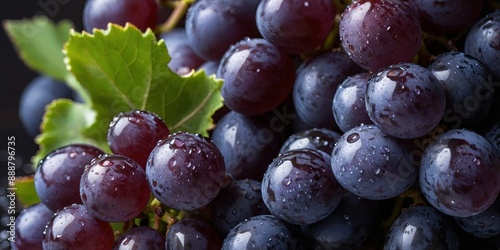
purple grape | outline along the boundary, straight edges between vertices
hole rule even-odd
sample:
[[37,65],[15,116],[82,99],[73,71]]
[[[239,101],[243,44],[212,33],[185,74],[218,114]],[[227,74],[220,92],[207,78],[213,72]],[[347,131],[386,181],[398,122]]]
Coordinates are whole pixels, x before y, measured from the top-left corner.
[[248,116],[266,113],[282,103],[292,90],[295,78],[295,70],[291,60],[288,55],[264,39],[246,39],[239,42],[226,52],[221,60],[217,73],[218,77],[224,79],[224,83],[221,90],[225,105],[232,110]]
[[307,148],[319,150],[324,152],[330,155],[336,142],[340,137],[341,135],[334,131],[322,128],[313,128],[292,134],[283,144],[280,150],[280,154],[290,150]]
[[445,111],[446,99],[444,87],[439,81],[431,72],[419,65],[410,63],[404,63],[391,66],[380,70],[369,80],[365,99],[366,109],[371,120],[385,132],[391,135],[399,138],[410,139],[420,137],[432,131],[442,119]]
[[490,111],[494,96],[493,97],[494,88],[489,80],[490,74],[489,70],[479,61],[471,56],[462,52],[448,52],[438,56],[428,67],[431,72],[443,85],[445,89],[446,99],[446,109],[443,120],[453,128],[460,128],[464,127],[473,128],[475,124],[483,122]]
[[496,81],[500,81],[500,10],[495,10],[477,21],[469,31],[465,40],[465,53],[469,54],[482,62],[490,71],[493,75],[493,79]]
[[378,0],[358,0],[349,5],[342,15],[339,26],[341,45],[354,62],[369,71],[374,71],[397,63],[408,62],[415,56],[420,48],[421,42],[421,29],[419,21],[416,15],[410,7],[403,3],[398,1]]
[[483,0],[419,0],[412,2],[418,15],[423,31],[437,35],[445,35],[454,34],[463,30],[474,23],[479,16],[483,6]]
[[222,235],[227,235],[230,230],[242,221],[251,217],[263,214],[270,214],[262,199],[261,190],[261,182],[249,179],[243,179],[239,180],[233,180],[228,186],[221,190],[217,197],[209,204],[212,211],[212,218],[215,229]]
[[128,230],[116,239],[114,245],[113,250],[131,250],[135,249],[140,250],[140,249],[155,250],[165,250],[165,238],[159,231],[147,226],[138,226],[140,227],[135,227]]
[[264,176],[262,183],[262,199],[272,214],[278,218],[287,222],[300,225],[314,223],[326,217],[334,210],[340,201],[342,189],[332,172],[330,155],[318,150],[312,149],[296,149],[280,154],[269,166]]
[[297,71],[297,75],[293,89],[293,101],[296,112],[300,119],[310,126],[326,128],[336,130],[337,126],[331,111],[333,98],[338,87],[348,76],[361,72],[361,70],[345,53],[336,51],[337,52],[327,52],[319,54],[310,60],[302,63]]
[[295,236],[292,230],[283,222],[274,216],[272,215],[258,215],[245,220],[241,222],[231,230],[224,240],[221,250],[246,249],[264,249],[283,250],[296,249],[299,244],[299,240]]
[[86,0],[83,15],[83,23],[84,29],[88,32],[92,32],[93,28],[102,29],[106,29],[109,23],[113,23],[124,26],[128,22],[139,28],[140,30],[144,31],[148,28],[154,29],[157,23],[159,11],[158,10],[159,8],[155,0],[150,0],[138,1],[132,0]]
[[269,126],[269,120],[262,116],[248,117],[233,111],[231,111],[223,116],[214,129],[211,138],[220,151],[224,158],[227,174],[231,175],[233,179],[243,179],[248,178],[261,181],[264,173],[269,165],[279,152],[279,148],[282,142],[279,134],[272,131]]
[[52,217],[54,213],[47,207],[42,203],[37,203],[22,210],[17,217],[15,221],[15,241],[11,241],[11,246],[13,250],[19,249],[42,250],[42,242],[44,238],[44,233],[45,227]]
[[455,217],[456,223],[465,231],[471,235],[477,238],[490,238],[500,234],[500,197],[497,197],[494,203],[484,211],[476,215],[468,217]]
[[212,226],[203,220],[195,218],[186,218],[172,225],[165,237],[165,250],[190,249],[221,250],[222,240]]
[[150,194],[146,177],[145,170],[130,158],[120,155],[103,155],[97,159],[94,159],[91,164],[86,167],[80,181],[80,195],[83,203],[94,216],[102,220],[110,222],[118,222],[131,220],[140,214],[145,208],[149,202]]
[[409,152],[404,143],[400,140],[384,132],[375,125],[360,125],[344,133],[338,141],[334,148],[331,159],[331,165],[336,178],[342,186],[350,192],[358,196],[366,199],[381,200],[395,197],[401,194],[409,188],[414,182],[418,176],[417,166],[411,161]]
[[105,153],[100,149],[90,145],[80,144],[71,144],[59,148],[49,153],[39,164],[34,176],[34,183],[36,192],[41,201],[50,209],[55,212],[67,206],[74,204],[83,204],[79,194],[80,182],[81,177],[84,172],[86,165],[90,164],[93,159]]
[[177,28],[168,32],[167,32],[160,35],[160,38],[164,40],[171,58],[168,64],[169,68],[173,71],[180,75],[184,75],[189,73],[193,70],[195,70],[203,64],[204,60],[202,59],[196,54],[191,45],[184,28]]
[[166,138],[170,132],[168,128],[162,119],[152,112],[140,110],[134,110],[116,115],[113,119],[108,130],[107,138],[111,151],[115,154],[127,156],[137,162],[141,167],[145,168],[149,154],[159,141]]
[[200,70],[204,70],[206,75],[216,75],[219,65],[219,63],[214,61],[206,61],[197,69]]
[[309,0],[305,1],[293,0],[262,0],[257,10],[256,19],[258,30],[266,40],[280,48],[290,53],[301,54],[312,50],[321,45],[326,38],[333,27],[336,11],[333,2],[329,0]]
[[206,60],[219,61],[224,53],[232,45],[246,37],[255,38],[260,36],[256,25],[255,14],[260,0],[243,0],[239,1],[227,0],[198,0],[190,7],[186,17],[186,32],[193,48],[199,56]]
[[423,154],[420,169],[420,184],[422,192],[430,204],[442,212],[448,215],[458,217],[466,217],[478,214],[486,210],[494,201],[500,190],[500,160],[498,155],[494,148],[485,138],[474,132],[468,130],[454,129],[441,134],[432,142],[428,145]]
[[78,205],[75,204],[64,208],[54,215],[47,225],[43,242],[43,249],[58,250],[65,250],[69,249],[76,250],[84,250],[88,249],[99,250],[107,250],[112,249],[114,242],[114,235],[113,230],[110,224],[94,217],[90,211],[88,211],[86,206],[80,204]]
[[345,132],[361,124],[373,124],[367,113],[365,102],[366,91],[369,80],[373,74],[364,72],[366,73],[361,73],[348,77],[340,84],[335,93],[333,100],[332,109],[333,115],[337,125],[341,131]]
[[193,134],[184,132],[180,132],[169,135],[165,140],[158,143],[151,153],[146,168],[147,179],[150,189],[155,197],[162,203],[171,208],[181,210],[193,210],[198,209],[206,205],[215,198],[221,189],[225,184],[225,166],[223,157],[217,147],[210,139],[197,134]]
[[403,211],[391,226],[386,238],[384,249],[413,249],[417,250],[432,249],[442,249],[459,250],[459,239],[452,222],[449,218],[441,214],[433,208],[426,206],[415,206]]

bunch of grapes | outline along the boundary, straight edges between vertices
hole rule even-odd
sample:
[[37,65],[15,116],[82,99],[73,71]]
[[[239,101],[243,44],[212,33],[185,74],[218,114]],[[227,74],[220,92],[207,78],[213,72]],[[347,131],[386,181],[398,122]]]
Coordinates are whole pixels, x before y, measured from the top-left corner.
[[[142,30],[151,29],[165,42],[172,58],[167,66],[179,75],[200,69],[224,81],[221,90],[225,107],[214,115],[216,124],[207,137],[185,131],[171,131],[159,116],[147,110],[134,110],[117,114],[110,123],[107,140],[112,154],[92,145],[70,144],[49,153],[38,165],[33,180],[41,202],[26,208],[18,217],[14,249],[435,249],[497,249],[500,245],[500,123],[498,88],[500,72],[500,2],[492,0],[254,0],[139,1],[125,0],[87,0],[83,16],[85,30],[104,29],[109,22],[123,25],[128,22]],[[174,7],[167,22],[159,24],[159,11],[165,6]]]

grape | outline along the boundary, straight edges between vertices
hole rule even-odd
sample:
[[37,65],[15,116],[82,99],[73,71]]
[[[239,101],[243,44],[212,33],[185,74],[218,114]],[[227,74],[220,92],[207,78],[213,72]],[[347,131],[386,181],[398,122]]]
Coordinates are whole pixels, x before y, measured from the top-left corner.
[[108,250],[113,248],[114,238],[113,230],[110,224],[94,217],[87,208],[86,206],[80,204],[76,204],[65,207],[54,215],[47,225],[43,242],[43,249],[58,250],[64,250],[68,249],[77,250],[86,250],[90,249],[99,250]]
[[419,0],[412,2],[418,14],[423,31],[437,35],[446,35],[453,34],[465,29],[470,25],[474,23],[482,10],[484,0]]
[[450,216],[463,217],[473,216],[486,210],[494,201],[500,190],[500,160],[498,155],[493,147],[485,138],[474,132],[468,130],[458,129],[453,129],[439,135],[436,140],[430,143],[425,150],[422,157],[420,169],[420,185],[423,193],[429,203],[440,211]]
[[243,179],[248,178],[261,181],[264,173],[269,165],[279,152],[279,148],[281,144],[281,139],[278,133],[274,133],[267,124],[268,120],[264,116],[247,117],[231,110],[230,112],[223,116],[214,129],[211,138],[220,151],[224,158],[227,173],[235,179]]
[[332,153],[331,164],[335,177],[343,187],[352,193],[360,197],[367,199],[380,200],[395,197],[401,194],[411,186],[417,178],[418,172],[415,165],[410,159],[410,155],[404,143],[400,140],[387,134],[375,125],[360,125],[344,133],[337,142]]
[[500,121],[497,121],[484,132],[484,136],[493,146],[499,155],[500,155]]
[[447,122],[451,127],[456,128],[471,127],[476,123],[483,121],[486,117],[492,104],[494,88],[488,80],[490,73],[488,69],[478,60],[462,52],[450,52],[439,55],[428,68],[431,72],[445,87],[446,101],[446,109],[443,121]]
[[475,23],[468,33],[465,40],[465,53],[469,54],[482,62],[490,71],[493,75],[493,79],[496,81],[500,81],[500,10],[496,10],[483,17]]
[[127,221],[132,219],[139,215],[145,208],[149,202],[150,194],[144,169],[131,159],[125,156],[119,155],[103,155],[98,158],[93,160],[91,164],[86,167],[80,181],[80,195],[83,203],[94,216],[104,221],[113,222]]
[[42,249],[42,243],[44,236],[44,229],[47,224],[51,219],[53,215],[52,211],[42,203],[37,203],[22,210],[15,220],[15,241],[12,241],[11,244],[12,249],[16,250],[29,249],[33,250]]
[[212,61],[206,61],[197,69],[200,70],[204,70],[206,75],[216,75],[219,64],[218,62]]
[[231,230],[224,240],[221,250],[246,249],[264,249],[283,250],[296,249],[299,243],[293,232],[288,228],[286,224],[274,216],[272,215],[258,215],[245,220],[241,222]]
[[218,77],[224,79],[224,83],[221,90],[225,105],[230,109],[248,116],[260,114],[270,111],[284,101],[292,90],[295,77],[295,71],[291,60],[288,55],[263,39],[246,39],[239,42],[226,52],[221,60],[217,73]]
[[265,214],[270,214],[262,199],[261,190],[261,182],[249,179],[233,180],[228,186],[224,188],[210,204],[212,211],[212,218],[215,229],[222,235],[227,235],[230,230],[240,222],[248,218],[258,215]]
[[374,71],[397,63],[408,62],[416,55],[420,47],[421,39],[421,29],[419,21],[412,9],[405,4],[398,1],[376,0],[358,0],[349,5],[342,15],[339,25],[341,44],[351,59],[363,68],[369,71]]
[[293,89],[293,101],[296,112],[302,121],[312,127],[320,127],[335,130],[337,127],[331,110],[332,100],[339,85],[349,76],[362,71],[344,52],[327,52],[319,54],[310,60],[302,63],[297,71],[297,75]]
[[293,0],[262,0],[257,10],[256,19],[258,30],[266,40],[280,48],[290,53],[301,54],[312,50],[321,45],[326,38],[333,27],[336,11],[332,1],[326,0],[309,0],[305,1]]
[[336,142],[340,137],[341,135],[334,131],[322,128],[313,128],[292,134],[283,144],[280,150],[280,154],[290,150],[307,148],[319,150],[324,152],[330,155]]
[[455,217],[456,223],[465,231],[475,237],[480,238],[489,238],[500,234],[500,197],[497,197],[494,203],[490,206],[484,211],[476,215],[468,217]]
[[254,38],[260,36],[256,26],[255,15],[260,0],[242,0],[238,1],[228,0],[198,0],[190,7],[186,17],[186,31],[193,48],[202,59],[216,61],[220,60],[226,50],[233,44],[246,37]]
[[212,226],[203,220],[194,218],[186,218],[174,224],[173,224],[166,234],[165,245],[165,250],[188,249],[221,250],[222,240]]
[[422,249],[459,249],[459,242],[457,234],[450,220],[431,207],[425,206],[416,206],[403,211],[392,225],[386,239],[384,249],[413,249],[417,250]]
[[280,219],[293,224],[309,224],[314,223],[328,216],[336,207],[340,201],[342,189],[332,172],[330,164],[330,155],[318,150],[312,149],[296,149],[281,154],[269,165],[268,169],[265,173],[262,182],[262,199],[273,215]]
[[362,124],[373,124],[368,115],[365,104],[366,88],[367,90],[368,80],[371,78],[372,74],[364,72],[346,78],[338,87],[334,95],[332,107],[333,116],[337,125],[341,131],[345,132],[352,128]]
[[47,105],[54,100],[60,98],[66,98],[71,99],[72,95],[72,90],[64,83],[45,75],[41,75],[31,80],[23,90],[20,97],[18,113],[20,121],[25,131],[30,137],[34,137],[40,133],[40,128],[46,105]]
[[105,153],[102,150],[93,146],[84,144],[71,144],[59,148],[51,152],[39,163],[34,176],[35,191],[42,202],[50,209],[55,212],[67,206],[74,204],[83,204],[79,194],[80,180],[85,168],[93,159]]
[[308,239],[325,249],[358,249],[368,238],[375,228],[376,222],[376,201],[368,200],[357,197],[351,193],[347,193],[342,196],[341,201],[331,214],[324,219],[312,224],[301,226],[301,229]]
[[127,156],[137,162],[141,167],[145,168],[147,160],[152,149],[156,146],[157,142],[167,137],[170,133],[168,128],[162,119],[152,112],[141,110],[132,111],[121,113],[113,117],[113,119],[108,130],[107,138],[111,151],[115,154]]
[[151,153],[146,168],[147,179],[150,189],[155,197],[162,203],[173,209],[184,210],[191,210],[198,209],[206,205],[216,197],[220,190],[225,184],[225,167],[223,157],[214,143],[210,139],[200,135],[183,132],[179,132],[170,135],[156,146]]
[[168,64],[169,68],[173,71],[181,75],[187,74],[201,66],[204,62],[204,60],[198,57],[198,56],[194,51],[187,37],[185,29],[181,28],[177,28],[168,32],[167,32],[160,35],[160,38],[164,40],[171,58]]
[[157,3],[153,0],[145,0],[141,1],[129,0],[87,0],[85,3],[83,15],[83,23],[84,29],[88,32],[92,32],[93,28],[102,29],[106,29],[109,23],[114,23],[123,26],[128,22],[132,24],[144,32],[148,28],[154,29],[157,23],[159,11]]
[[446,99],[444,87],[428,70],[419,65],[410,63],[404,63],[391,66],[380,70],[369,80],[365,99],[366,109],[371,120],[385,132],[398,138],[411,139],[420,137],[432,131],[442,119],[445,111]]
[[138,226],[140,227],[135,227],[128,230],[115,240],[113,250],[132,250],[137,249],[160,250],[164,250],[165,238],[159,231],[147,226]]

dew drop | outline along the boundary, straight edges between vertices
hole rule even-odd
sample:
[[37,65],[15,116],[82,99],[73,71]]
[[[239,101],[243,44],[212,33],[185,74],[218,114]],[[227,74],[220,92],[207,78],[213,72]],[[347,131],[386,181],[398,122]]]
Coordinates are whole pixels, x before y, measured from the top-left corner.
[[349,143],[353,143],[359,140],[360,137],[358,133],[354,133],[350,134],[347,138],[347,140]]

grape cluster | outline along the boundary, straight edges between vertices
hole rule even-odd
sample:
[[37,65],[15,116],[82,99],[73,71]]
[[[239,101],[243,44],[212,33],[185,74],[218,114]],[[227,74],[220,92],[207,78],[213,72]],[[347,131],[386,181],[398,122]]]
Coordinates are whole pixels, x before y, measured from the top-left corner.
[[[496,249],[500,247],[500,122],[498,89],[500,78],[500,13],[498,1],[458,0],[353,0],[218,0],[176,1],[88,0],[83,15],[85,29],[104,28],[108,22],[123,24],[128,21],[141,29],[153,28],[159,39],[164,39],[172,57],[168,66],[180,76],[200,68],[224,81],[221,91],[225,107],[213,117],[216,124],[207,137],[185,131],[171,131],[160,117],[145,109],[117,114],[110,124],[108,134],[109,153],[88,144],[70,144],[49,153],[39,164],[34,177],[35,188],[42,202],[25,208],[18,218],[14,249],[412,249]],[[174,27],[158,28],[160,4],[168,5],[177,2],[173,15],[187,7],[185,18]]]

